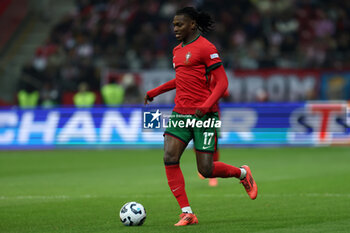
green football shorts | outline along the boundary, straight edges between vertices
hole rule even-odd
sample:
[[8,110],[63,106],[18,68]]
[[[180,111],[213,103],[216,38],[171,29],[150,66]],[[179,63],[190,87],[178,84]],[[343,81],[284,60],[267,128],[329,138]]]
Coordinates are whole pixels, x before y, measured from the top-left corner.
[[193,139],[195,149],[198,151],[213,153],[216,149],[217,137],[218,131],[221,126],[221,123],[217,112],[213,113],[208,113],[204,115],[200,120],[193,115],[186,115],[177,113],[173,111],[170,117],[168,122],[167,127],[164,133],[165,134],[172,136],[180,140],[186,144],[186,145]]

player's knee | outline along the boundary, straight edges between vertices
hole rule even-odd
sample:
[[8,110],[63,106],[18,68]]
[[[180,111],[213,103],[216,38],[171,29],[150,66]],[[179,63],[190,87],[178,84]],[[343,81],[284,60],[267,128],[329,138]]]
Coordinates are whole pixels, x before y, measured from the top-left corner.
[[198,166],[198,171],[202,176],[206,178],[210,178],[212,174],[212,171],[211,166],[200,166],[199,168]]
[[164,153],[164,158],[163,156],[164,163],[176,163],[180,162],[178,160],[178,155],[177,157],[175,153],[174,152],[174,151],[169,150],[165,150]]

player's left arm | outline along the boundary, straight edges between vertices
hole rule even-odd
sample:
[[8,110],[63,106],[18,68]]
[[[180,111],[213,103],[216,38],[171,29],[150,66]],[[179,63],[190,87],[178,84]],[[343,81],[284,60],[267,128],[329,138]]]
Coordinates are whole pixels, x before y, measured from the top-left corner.
[[[210,83],[210,90],[212,91],[214,88],[216,84],[216,80],[215,78],[211,78]],[[222,97],[223,98],[225,98],[230,96],[229,90],[227,88],[225,92]]]
[[227,90],[228,86],[228,81],[226,73],[221,63],[218,67],[211,71],[211,73],[216,80],[216,84],[211,94],[205,102],[196,110],[196,114],[195,115],[200,118],[206,114],[213,105],[217,103]]
[[219,100],[224,94],[227,89],[228,85],[228,80],[224,69],[222,63],[221,59],[216,48],[213,44],[209,43],[202,47],[203,49],[201,52],[202,57],[201,58],[206,67],[206,72],[211,74],[211,75],[214,80],[212,80],[215,84],[214,88],[211,91],[211,95],[207,99],[196,111],[196,116],[200,118],[206,114],[214,104],[216,104]]

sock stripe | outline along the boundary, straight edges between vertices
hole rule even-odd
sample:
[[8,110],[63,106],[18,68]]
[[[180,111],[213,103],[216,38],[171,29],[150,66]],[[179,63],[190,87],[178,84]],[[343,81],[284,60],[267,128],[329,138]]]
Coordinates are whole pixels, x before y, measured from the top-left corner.
[[179,162],[164,162],[165,167],[166,166],[179,165]]

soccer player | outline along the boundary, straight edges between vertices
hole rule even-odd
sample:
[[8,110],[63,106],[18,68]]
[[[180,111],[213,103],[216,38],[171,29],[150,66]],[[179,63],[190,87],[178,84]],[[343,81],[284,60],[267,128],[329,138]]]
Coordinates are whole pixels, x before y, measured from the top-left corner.
[[[174,226],[182,226],[186,225],[197,224],[198,220],[190,206],[185,189],[185,181],[180,166],[180,159],[189,142],[193,139],[196,152],[197,169],[200,174],[206,178],[220,177],[225,178],[234,177],[240,179],[250,198],[254,200],[257,196],[257,186],[252,176],[250,168],[245,164],[239,168],[219,161],[213,161],[213,155],[217,133],[216,127],[211,124],[207,127],[203,127],[205,121],[210,120],[218,120],[218,100],[222,97],[228,86],[228,80],[216,47],[200,34],[211,30],[214,23],[210,15],[204,12],[198,12],[194,7],[186,7],[177,11],[173,20],[174,32],[176,37],[181,43],[173,49],[173,64],[176,74],[175,78],[147,92],[145,99],[145,104],[153,100],[153,98],[163,93],[176,88],[175,106],[169,122],[171,121],[164,133],[164,163],[168,184],[182,211],[180,215],[180,219]],[[211,91],[209,76],[215,79],[215,86]],[[186,123],[195,121],[195,125],[186,125]],[[185,125],[190,127],[179,127]]]

